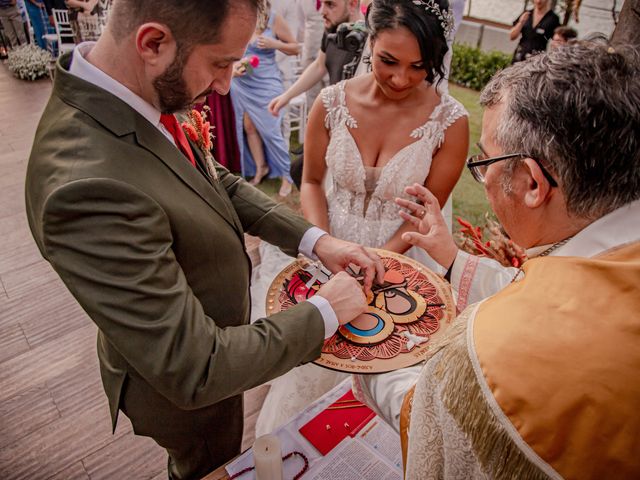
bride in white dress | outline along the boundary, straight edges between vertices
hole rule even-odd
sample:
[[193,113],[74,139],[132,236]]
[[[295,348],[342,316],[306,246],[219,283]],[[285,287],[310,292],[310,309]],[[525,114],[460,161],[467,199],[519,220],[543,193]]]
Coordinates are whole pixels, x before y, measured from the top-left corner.
[[[467,113],[460,103],[448,95],[438,93],[435,78],[442,78],[442,62],[447,49],[446,37],[449,26],[446,15],[438,15],[437,8],[411,0],[374,0],[367,14],[367,21],[371,42],[371,73],[325,88],[311,109],[305,140],[305,156],[301,195],[301,203],[305,218],[339,238],[406,254],[428,265],[436,265],[420,250],[413,251],[401,236],[412,228],[400,218],[394,199],[398,197],[408,198],[403,189],[417,182],[426,186],[443,206],[460,176],[468,148],[468,128]],[[265,434],[283,424],[343,379],[347,375],[306,363],[273,381],[257,423],[256,435]],[[274,277],[292,259],[269,247],[261,247],[262,262],[253,280],[253,308],[256,317],[263,314],[266,291]],[[440,0],[445,13],[446,0]]]

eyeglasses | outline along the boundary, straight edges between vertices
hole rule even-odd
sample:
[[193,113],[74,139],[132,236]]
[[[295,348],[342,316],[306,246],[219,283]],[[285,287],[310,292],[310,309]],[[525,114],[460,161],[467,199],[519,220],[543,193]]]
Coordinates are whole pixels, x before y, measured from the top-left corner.
[[557,187],[558,184],[545,167],[536,159],[527,154],[519,153],[510,154],[487,158],[481,146],[477,144],[482,153],[471,156],[468,158],[466,164],[471,174],[475,180],[481,183],[485,183],[485,176],[488,166],[497,162],[514,158],[532,158],[537,163],[546,179],[552,187]]

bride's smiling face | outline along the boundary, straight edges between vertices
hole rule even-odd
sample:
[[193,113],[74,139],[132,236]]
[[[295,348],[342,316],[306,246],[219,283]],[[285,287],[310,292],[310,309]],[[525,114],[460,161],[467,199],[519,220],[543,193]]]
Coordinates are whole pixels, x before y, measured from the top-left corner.
[[390,99],[399,100],[406,98],[419,86],[425,82],[426,73],[417,39],[407,28],[403,27],[381,31],[372,42],[372,53],[371,57],[372,69],[377,83],[385,95]]

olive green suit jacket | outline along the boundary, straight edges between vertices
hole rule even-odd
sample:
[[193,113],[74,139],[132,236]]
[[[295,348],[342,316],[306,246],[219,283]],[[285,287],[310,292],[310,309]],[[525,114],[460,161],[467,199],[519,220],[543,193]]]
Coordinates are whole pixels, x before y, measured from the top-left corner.
[[[299,364],[318,358],[324,335],[324,324],[318,309],[307,302],[248,326],[250,310],[249,284],[251,267],[244,245],[244,232],[258,236],[295,256],[302,236],[311,225],[218,165],[218,181],[209,178],[193,166],[159,130],[117,97],[68,73],[69,55],[59,61],[52,95],[40,121],[29,162],[26,181],[26,202],[29,225],[42,255],[47,259],[98,328],[98,351],[104,387],[109,400],[114,428],[129,387],[149,403],[145,407],[150,419],[158,419],[161,433],[189,429],[189,413],[217,421],[221,431],[233,423],[231,442],[239,444],[242,424],[241,392],[280,375]],[[153,429],[132,417],[135,432],[154,435]],[[221,402],[233,397],[234,403]]]

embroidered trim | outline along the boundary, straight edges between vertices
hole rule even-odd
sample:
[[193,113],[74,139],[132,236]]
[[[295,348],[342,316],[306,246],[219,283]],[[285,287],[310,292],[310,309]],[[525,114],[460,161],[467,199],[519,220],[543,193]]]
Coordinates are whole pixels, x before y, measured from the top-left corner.
[[324,89],[321,94],[323,104],[327,113],[325,117],[325,128],[332,129],[343,122],[348,128],[358,128],[357,121],[351,115],[346,105],[345,82],[344,80],[336,85]]
[[473,279],[475,275],[475,272],[479,263],[479,257],[471,255],[465,263],[458,290],[458,300],[456,306],[457,313],[459,314],[467,307],[468,299],[470,293]]
[[539,456],[522,438],[517,430],[499,406],[483,374],[473,339],[474,326],[478,310],[484,301],[477,304],[468,320],[466,336],[467,347],[469,356],[477,381],[489,407],[491,409],[497,420],[503,427],[505,431],[529,461],[551,478],[561,480],[563,477],[550,465]]

